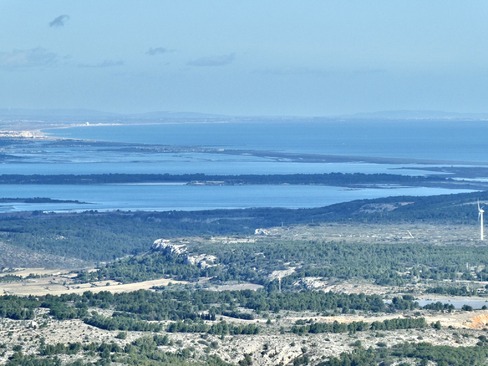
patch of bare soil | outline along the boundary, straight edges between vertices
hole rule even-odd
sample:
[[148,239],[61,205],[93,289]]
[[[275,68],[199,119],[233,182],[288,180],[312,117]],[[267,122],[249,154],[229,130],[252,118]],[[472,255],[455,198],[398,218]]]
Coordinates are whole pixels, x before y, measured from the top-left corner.
[[13,275],[24,278],[28,277],[39,276],[66,276],[71,272],[67,269],[59,269],[37,268],[17,268],[0,273],[0,277],[4,277],[9,275]]
[[467,321],[466,322],[470,328],[475,329],[483,329],[487,328],[488,322],[488,312],[485,311],[484,313],[478,314],[472,317]]
[[53,295],[68,294],[80,294],[86,291],[96,292],[107,291],[114,293],[128,292],[135,291],[142,289],[150,289],[157,286],[167,286],[171,284],[185,284],[188,282],[172,280],[165,278],[154,280],[145,281],[128,284],[124,284],[114,281],[104,281],[78,284],[73,282],[73,278],[74,274],[66,270],[55,270],[35,268],[27,268],[9,272],[7,273],[21,277],[27,277],[30,275],[36,275],[42,277],[25,278],[21,281],[5,282],[0,282],[0,294],[25,296],[32,295],[40,296],[49,294]]

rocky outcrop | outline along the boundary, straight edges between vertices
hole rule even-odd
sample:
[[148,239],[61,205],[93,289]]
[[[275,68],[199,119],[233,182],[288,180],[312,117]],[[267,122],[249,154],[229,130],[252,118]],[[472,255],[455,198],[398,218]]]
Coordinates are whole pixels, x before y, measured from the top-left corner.
[[199,267],[203,269],[210,267],[215,266],[217,261],[217,257],[212,255],[204,254],[200,254],[202,255],[188,256],[188,259],[187,257],[188,262]]
[[186,253],[187,252],[187,248],[185,244],[174,244],[170,242],[172,241],[165,239],[158,239],[154,241],[152,247],[151,245],[151,250],[156,251],[160,251],[166,254],[181,255]]
[[213,266],[215,266],[218,258],[216,256],[207,254],[202,254],[194,255],[188,254],[188,247],[184,244],[177,244],[173,243],[169,240],[165,239],[156,239],[151,247],[151,250],[161,252],[166,255],[185,256],[187,263],[197,266],[204,269]]

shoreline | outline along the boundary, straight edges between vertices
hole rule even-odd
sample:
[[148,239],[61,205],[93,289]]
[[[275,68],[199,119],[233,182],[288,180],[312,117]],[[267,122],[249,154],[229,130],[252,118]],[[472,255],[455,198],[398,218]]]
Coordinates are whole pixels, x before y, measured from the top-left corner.
[[151,144],[145,144],[134,142],[116,142],[82,138],[57,136],[49,132],[53,130],[59,130],[72,128],[89,127],[144,126],[148,125],[183,124],[213,124],[232,123],[232,121],[190,121],[184,122],[166,121],[136,122],[132,121],[127,123],[119,122],[90,122],[60,123],[20,121],[18,130],[11,123],[8,129],[2,129],[0,123],[0,139],[22,139],[26,141],[76,141],[76,143],[94,143],[127,146],[142,147],[155,149],[156,147],[167,146],[171,150],[163,152],[176,152],[207,153],[225,156],[252,156],[257,158],[270,159],[276,162],[332,164],[361,164],[398,165],[397,169],[414,169],[425,172],[425,175],[448,174],[459,179],[480,177],[479,170],[488,170],[488,161],[445,160],[424,158],[394,157],[313,153],[301,152],[293,152],[253,149],[247,149],[200,146],[178,146]]
[[[250,149],[211,147],[201,145],[192,147],[217,154],[228,155],[249,155],[262,158],[284,159],[299,163],[362,163],[385,164],[407,164],[447,166],[457,165],[482,166],[488,166],[488,161],[450,160],[426,158],[394,157],[359,155],[302,152]],[[80,122],[51,122],[39,120],[35,121],[28,120],[10,121],[0,121],[0,139],[9,138],[41,139],[50,140],[71,140],[93,142],[105,142],[101,140],[57,136],[50,133],[51,130],[61,130],[73,128],[92,127],[139,126],[205,124],[258,123],[227,118],[224,120],[191,120],[176,121],[172,120],[160,121],[110,121],[92,122],[88,121]],[[157,144],[146,144],[131,142],[121,142],[105,141],[112,143],[151,146],[162,146]]]
[[[178,152],[193,152],[208,153],[221,155],[240,156],[253,156],[259,158],[273,159],[279,162],[284,161],[296,163],[338,163],[390,165],[406,165],[406,167],[399,167],[394,169],[415,169],[427,171],[432,170],[432,173],[443,174],[454,173],[460,169],[477,167],[488,168],[488,162],[478,161],[462,161],[414,158],[394,157],[368,156],[291,152],[285,152],[266,150],[235,149],[201,146],[190,146],[186,147],[176,146],[168,146],[171,148],[176,148]],[[48,133],[49,130],[88,127],[125,126],[125,124],[102,124],[59,126],[55,126],[39,129],[5,130],[0,130],[0,139],[24,139],[27,141],[45,140],[56,141],[73,141],[89,143],[105,143],[113,145],[136,146],[134,147],[143,146],[147,148],[165,146],[165,145],[105,141],[92,139],[56,136]],[[145,124],[131,124],[135,126],[143,125]],[[408,165],[417,165],[414,167],[408,167]]]
[[48,137],[40,130],[18,130],[20,131],[12,130],[0,130],[0,139],[4,138],[8,139],[9,138],[13,138],[34,139],[47,139]]

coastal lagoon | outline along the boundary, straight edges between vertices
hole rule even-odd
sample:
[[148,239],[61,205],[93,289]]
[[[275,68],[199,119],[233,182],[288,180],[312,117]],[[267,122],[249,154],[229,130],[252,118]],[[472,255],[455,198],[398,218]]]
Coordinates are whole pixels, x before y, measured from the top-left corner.
[[[488,136],[488,124],[483,122],[435,121],[348,121],[308,120],[215,122],[88,126],[46,130],[47,135],[54,139],[20,141],[3,147],[5,158],[0,166],[2,174],[47,175],[76,174],[193,174],[198,173],[228,175],[253,174],[261,175],[280,174],[364,173],[369,174],[386,173],[413,176],[431,174],[428,167],[451,166],[488,166],[488,159],[484,154],[484,136]],[[431,195],[466,192],[466,189],[445,189],[429,187],[380,186],[354,189],[321,185],[255,185],[215,186],[169,185],[0,185],[0,198],[42,197],[59,200],[77,200],[86,204],[64,203],[0,203],[1,211],[41,210],[46,211],[114,210],[199,210],[219,208],[274,207],[297,208],[319,207],[352,200],[407,195]]]
[[[393,195],[412,195],[425,196],[452,193],[452,190],[438,188],[416,187],[402,187],[349,189],[341,187],[314,185],[247,185],[227,186],[172,184],[103,184],[101,185],[0,185],[0,196],[25,198],[34,197],[47,197],[57,200],[77,200],[81,203],[0,203],[0,211],[32,211],[36,210],[47,211],[114,210],[118,209],[129,210],[147,210],[151,211],[182,210],[230,209],[258,207],[309,208],[325,206],[332,204],[360,199],[378,198]],[[456,192],[469,192],[466,190],[456,190]]]

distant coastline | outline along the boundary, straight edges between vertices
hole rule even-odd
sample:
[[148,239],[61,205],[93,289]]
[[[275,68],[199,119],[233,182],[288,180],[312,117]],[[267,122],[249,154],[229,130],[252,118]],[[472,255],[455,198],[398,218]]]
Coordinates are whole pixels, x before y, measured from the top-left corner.
[[47,203],[58,203],[81,204],[88,204],[88,202],[84,202],[76,200],[65,200],[55,199],[43,197],[21,198],[10,198],[0,197],[0,204],[11,203],[34,203],[38,204]]
[[0,130],[0,138],[18,138],[33,139],[37,139],[46,138],[46,135],[40,130]]

